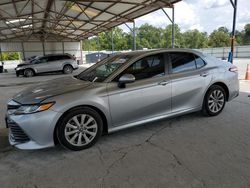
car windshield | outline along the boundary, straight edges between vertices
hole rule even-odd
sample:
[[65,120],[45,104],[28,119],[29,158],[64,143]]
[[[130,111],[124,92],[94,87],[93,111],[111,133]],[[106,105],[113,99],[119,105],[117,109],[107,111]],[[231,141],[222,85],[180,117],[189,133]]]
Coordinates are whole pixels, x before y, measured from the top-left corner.
[[93,66],[79,74],[76,78],[87,81],[96,82],[102,82],[107,78],[126,62],[128,62],[126,61],[132,57],[128,55],[117,55],[115,56],[106,58],[99,62],[94,66]]
[[37,56],[36,57],[30,60],[30,62],[31,64],[36,62],[36,61],[41,57]]

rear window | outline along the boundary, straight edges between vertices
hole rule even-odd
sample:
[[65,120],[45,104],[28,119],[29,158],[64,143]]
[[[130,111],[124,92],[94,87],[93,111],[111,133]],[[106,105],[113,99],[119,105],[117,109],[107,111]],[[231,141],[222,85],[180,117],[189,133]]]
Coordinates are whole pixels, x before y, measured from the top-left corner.
[[203,59],[199,57],[196,55],[195,56],[195,60],[197,68],[198,69],[206,65]]
[[180,52],[174,52],[170,53],[171,63],[172,61],[172,73],[177,73],[187,71],[194,70],[196,69],[196,65],[194,57],[194,55],[190,53]]

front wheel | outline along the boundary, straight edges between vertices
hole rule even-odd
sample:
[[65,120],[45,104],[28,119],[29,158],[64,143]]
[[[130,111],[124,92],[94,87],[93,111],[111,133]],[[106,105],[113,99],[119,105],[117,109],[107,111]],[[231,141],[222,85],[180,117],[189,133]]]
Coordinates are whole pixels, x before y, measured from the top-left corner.
[[89,148],[90,147],[95,144],[102,133],[103,125],[102,119],[100,115],[94,110],[90,108],[86,107],[82,107],[84,108],[79,108],[71,111],[65,116],[59,124],[58,128],[57,129],[57,136],[60,143],[62,145],[68,149],[72,150],[77,151]]
[[27,77],[33,77],[34,75],[34,71],[30,69],[25,69],[24,72],[24,76]]
[[66,74],[71,74],[73,71],[73,67],[70,65],[65,65],[63,69],[63,73]]
[[209,116],[216,116],[221,113],[225,106],[226,100],[226,95],[225,91],[222,87],[217,85],[212,85],[214,86],[211,86],[207,93],[206,93],[203,104],[203,108],[202,111],[204,115]]

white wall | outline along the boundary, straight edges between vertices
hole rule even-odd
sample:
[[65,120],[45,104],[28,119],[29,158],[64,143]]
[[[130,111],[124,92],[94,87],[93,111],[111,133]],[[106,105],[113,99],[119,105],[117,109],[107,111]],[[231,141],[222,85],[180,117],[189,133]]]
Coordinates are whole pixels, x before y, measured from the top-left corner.
[[52,54],[64,53],[68,53],[72,55],[75,55],[76,58],[80,60],[81,58],[81,49],[80,42],[44,42],[44,52],[43,49],[43,43],[41,42],[22,42],[24,43],[16,42],[7,42],[5,43],[0,43],[0,45],[2,52],[11,52],[15,51],[17,52],[21,52],[21,57],[24,58],[23,55],[26,58],[37,55]]
[[[223,48],[212,48],[200,49],[196,49],[198,50],[208,54],[210,54],[218,58],[227,58],[231,49],[230,47],[225,47]],[[250,56],[250,46],[236,46],[235,49],[234,53],[234,57],[239,58],[249,58]]]

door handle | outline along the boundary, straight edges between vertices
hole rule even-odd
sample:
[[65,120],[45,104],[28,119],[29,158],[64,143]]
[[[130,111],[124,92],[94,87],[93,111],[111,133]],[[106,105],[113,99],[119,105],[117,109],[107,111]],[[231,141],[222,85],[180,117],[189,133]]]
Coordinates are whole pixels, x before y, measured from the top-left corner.
[[165,86],[170,83],[168,82],[170,81],[163,81],[157,84],[160,85]]
[[210,74],[208,73],[201,73],[200,76],[202,77],[206,77]]

